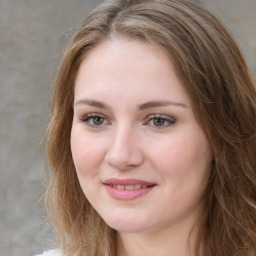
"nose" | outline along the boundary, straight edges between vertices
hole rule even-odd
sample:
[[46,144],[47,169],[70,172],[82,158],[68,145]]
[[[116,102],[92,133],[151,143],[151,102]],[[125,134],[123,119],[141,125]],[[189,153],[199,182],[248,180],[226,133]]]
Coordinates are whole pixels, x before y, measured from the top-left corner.
[[142,149],[141,145],[139,144],[139,140],[134,131],[130,129],[124,128],[120,128],[112,135],[110,145],[106,153],[105,157],[105,161],[114,168],[120,170],[128,170],[136,167],[142,164],[144,160]]

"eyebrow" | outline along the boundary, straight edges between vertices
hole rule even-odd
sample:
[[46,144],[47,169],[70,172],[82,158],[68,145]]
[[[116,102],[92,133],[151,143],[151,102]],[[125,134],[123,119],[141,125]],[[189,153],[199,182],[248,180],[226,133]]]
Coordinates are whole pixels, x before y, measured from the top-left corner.
[[182,103],[174,102],[175,101],[164,100],[160,100],[158,101],[151,101],[141,104],[137,106],[139,110],[142,110],[155,107],[163,107],[172,105],[187,108],[188,106]]
[[[178,106],[182,107],[187,108],[188,106],[182,103],[166,100],[159,100],[155,101],[151,101],[141,104],[137,105],[137,108],[140,110],[144,110],[149,108],[160,107],[170,106],[170,105],[174,106]],[[79,104],[87,105],[104,109],[110,109],[111,107],[104,103],[103,102],[90,99],[82,99],[75,102],[74,105],[81,105]]]
[[74,105],[81,105],[79,104],[87,105],[100,108],[106,109],[110,109],[110,107],[106,104],[102,102],[94,100],[88,99],[80,99],[82,100],[78,100],[77,103],[76,101]]

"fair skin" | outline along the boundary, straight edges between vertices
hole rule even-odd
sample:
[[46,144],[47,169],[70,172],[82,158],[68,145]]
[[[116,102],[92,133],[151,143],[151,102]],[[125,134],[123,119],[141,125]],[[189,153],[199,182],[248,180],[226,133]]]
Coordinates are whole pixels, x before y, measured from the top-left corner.
[[[196,237],[197,223],[202,205],[202,196],[208,180],[212,158],[212,151],[206,136],[196,119],[193,112],[191,100],[177,76],[172,61],[161,47],[142,41],[123,38],[117,38],[104,41],[89,52],[81,64],[75,83],[74,100],[74,115],[71,136],[71,149],[74,162],[80,184],[86,197],[107,224],[118,231],[118,256],[130,255],[134,256],[151,255],[167,256],[174,255],[185,256],[192,255],[191,250]],[[187,242],[190,234],[190,243]]]

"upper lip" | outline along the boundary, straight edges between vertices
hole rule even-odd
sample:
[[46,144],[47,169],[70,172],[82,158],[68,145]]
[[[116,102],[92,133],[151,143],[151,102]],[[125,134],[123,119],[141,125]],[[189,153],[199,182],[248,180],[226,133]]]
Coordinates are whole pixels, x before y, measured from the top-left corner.
[[108,179],[104,181],[103,180],[103,184],[108,185],[125,185],[123,186],[131,185],[135,185],[137,184],[150,186],[157,185],[154,183],[145,181],[137,179],[123,179],[111,178],[109,179]]

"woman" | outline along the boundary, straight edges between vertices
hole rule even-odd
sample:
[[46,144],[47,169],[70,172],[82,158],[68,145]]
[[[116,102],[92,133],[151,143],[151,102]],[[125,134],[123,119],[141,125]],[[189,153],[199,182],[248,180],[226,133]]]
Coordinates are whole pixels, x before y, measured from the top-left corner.
[[252,78],[245,62],[236,44],[221,23],[207,11],[190,1],[176,0],[115,0],[105,2],[92,12],[79,28],[65,51],[53,89],[51,117],[45,139],[47,158],[51,171],[51,179],[46,198],[48,213],[54,227],[61,249],[44,255],[77,255],[81,256],[116,255],[187,255],[229,256],[256,255],[256,159],[255,155],[256,93]]

